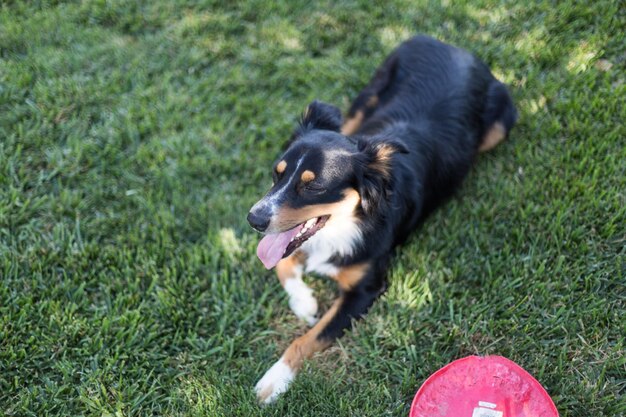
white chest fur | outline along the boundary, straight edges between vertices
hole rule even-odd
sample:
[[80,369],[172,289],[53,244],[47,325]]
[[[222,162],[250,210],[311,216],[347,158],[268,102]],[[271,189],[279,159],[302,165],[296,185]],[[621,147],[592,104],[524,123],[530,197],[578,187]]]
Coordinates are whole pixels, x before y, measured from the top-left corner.
[[348,256],[352,254],[362,238],[361,230],[350,215],[350,217],[339,216],[335,218],[331,217],[323,228],[302,245],[302,250],[306,253],[307,257],[305,270],[308,272],[314,272],[332,277],[336,275],[338,271],[334,265],[328,262],[332,256]]

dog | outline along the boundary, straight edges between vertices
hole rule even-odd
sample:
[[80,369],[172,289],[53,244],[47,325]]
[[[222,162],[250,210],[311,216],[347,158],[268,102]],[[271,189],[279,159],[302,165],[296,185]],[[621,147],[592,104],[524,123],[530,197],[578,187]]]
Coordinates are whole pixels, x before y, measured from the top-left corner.
[[[293,341],[280,358],[261,378],[255,388],[259,402],[269,403],[285,392],[306,359],[329,346],[349,328],[353,320],[362,318],[373,303],[386,289],[386,273],[395,248],[405,240],[424,218],[453,194],[467,175],[477,153],[491,149],[507,137],[517,118],[517,112],[507,88],[495,78],[483,62],[470,53],[426,36],[417,36],[404,42],[388,56],[369,83],[352,103],[345,122],[338,107],[317,101],[312,102],[303,113],[299,124],[273,168],[273,185],[267,194],[251,208],[247,220],[254,229],[265,234],[258,246],[257,254],[267,269],[275,268],[279,280],[288,294],[290,309],[312,328]],[[340,295],[324,315],[318,317],[318,304],[311,290],[302,279],[304,271],[325,275],[336,281]]]

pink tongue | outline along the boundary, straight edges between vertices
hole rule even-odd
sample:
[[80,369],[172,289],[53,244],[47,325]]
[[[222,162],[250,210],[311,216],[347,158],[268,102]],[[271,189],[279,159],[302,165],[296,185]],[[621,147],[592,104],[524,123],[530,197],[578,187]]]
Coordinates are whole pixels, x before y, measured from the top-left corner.
[[266,235],[259,243],[257,249],[257,255],[267,269],[271,269],[281,260],[284,253],[292,238],[298,233],[302,226],[303,225],[299,225],[294,228],[285,232]]

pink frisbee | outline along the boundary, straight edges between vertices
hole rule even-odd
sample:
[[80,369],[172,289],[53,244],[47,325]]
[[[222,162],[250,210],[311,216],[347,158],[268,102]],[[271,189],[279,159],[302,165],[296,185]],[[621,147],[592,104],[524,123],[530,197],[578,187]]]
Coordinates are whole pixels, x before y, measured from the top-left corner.
[[415,396],[408,417],[558,417],[558,412],[550,397],[540,383],[521,367],[508,359],[500,356],[470,356],[452,362],[431,375],[422,385]]

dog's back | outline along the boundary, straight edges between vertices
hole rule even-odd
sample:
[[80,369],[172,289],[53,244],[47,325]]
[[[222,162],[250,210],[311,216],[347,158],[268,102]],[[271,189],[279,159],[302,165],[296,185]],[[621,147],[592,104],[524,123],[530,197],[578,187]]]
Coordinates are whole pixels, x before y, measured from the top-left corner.
[[[425,36],[417,36],[400,45],[386,60],[366,87],[353,102],[343,133],[356,135],[366,139],[387,136],[403,143],[411,152],[395,157],[396,172],[406,173],[395,178],[398,198],[404,200],[390,206],[399,208],[397,216],[399,234],[397,242],[401,242],[418,221],[428,214],[455,191],[467,174],[477,152],[490,149],[507,136],[518,116],[506,87],[495,78],[485,64],[469,52]],[[407,201],[416,210],[406,210]]]
[[407,122],[418,127],[432,128],[431,124],[460,123],[470,136],[481,138],[495,122],[502,121],[507,132],[511,129],[517,117],[513,103],[504,85],[495,79],[486,65],[469,52],[426,36],[416,36],[400,45],[385,61],[368,85],[354,101],[349,112],[349,117],[359,116],[360,111],[363,115],[362,123],[352,133],[371,135],[379,132],[391,123]]

